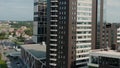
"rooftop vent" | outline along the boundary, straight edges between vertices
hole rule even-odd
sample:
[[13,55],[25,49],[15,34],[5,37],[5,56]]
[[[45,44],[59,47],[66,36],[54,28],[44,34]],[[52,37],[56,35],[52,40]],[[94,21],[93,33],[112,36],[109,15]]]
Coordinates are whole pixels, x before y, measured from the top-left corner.
[[42,45],[46,45],[45,42],[42,42]]

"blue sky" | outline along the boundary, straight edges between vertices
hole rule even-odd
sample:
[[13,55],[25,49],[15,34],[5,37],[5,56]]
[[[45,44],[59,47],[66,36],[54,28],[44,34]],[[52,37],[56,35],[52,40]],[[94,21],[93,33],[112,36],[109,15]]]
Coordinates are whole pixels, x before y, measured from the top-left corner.
[[[35,0],[0,0],[0,20],[33,20],[33,1]],[[106,18],[108,22],[120,22],[120,0],[107,0],[106,16],[108,16]]]
[[107,0],[107,6],[106,11],[107,21],[110,22],[116,22],[120,23],[120,0]]
[[33,20],[33,1],[35,0],[0,0],[0,20]]

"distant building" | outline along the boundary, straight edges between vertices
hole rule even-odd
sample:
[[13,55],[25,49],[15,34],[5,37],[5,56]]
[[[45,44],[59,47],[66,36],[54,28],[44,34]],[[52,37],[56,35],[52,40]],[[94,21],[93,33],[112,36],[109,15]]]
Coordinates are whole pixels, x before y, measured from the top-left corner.
[[27,35],[25,35],[25,30],[27,30],[27,27],[26,26],[22,26],[18,29],[17,29],[15,33],[17,37],[23,36],[21,37],[27,37]]
[[28,28],[25,26],[21,26],[20,29],[22,30],[26,30]]
[[[112,48],[112,46],[114,46],[117,45],[117,25],[119,25],[117,23],[104,23],[102,24],[101,29],[100,29],[100,25],[99,24],[97,29],[97,34],[98,34],[96,39],[98,39],[96,40],[97,43],[96,43],[95,49],[107,48],[106,47]],[[101,33],[99,33],[100,30],[102,31],[102,36],[101,36]],[[101,37],[100,36],[101,36]],[[101,45],[100,45],[101,44]]]
[[11,33],[13,33],[15,30],[15,28],[10,28],[9,31]]
[[105,48],[103,47],[107,45],[105,45],[106,41],[105,43],[103,39],[104,38],[103,34],[104,36],[103,29],[104,23],[106,23],[106,11],[105,13],[106,7],[106,0],[92,0],[93,2],[92,7],[93,5],[92,11],[93,9],[92,16],[92,49],[94,49]]
[[112,47],[116,46],[117,40],[117,26],[116,25],[118,24],[114,23],[110,24],[111,23],[106,23],[105,25],[104,23],[103,32],[103,39],[102,39],[104,43],[104,48],[108,47],[112,49]]
[[120,52],[119,52],[112,50],[105,50],[107,51],[103,50],[93,50],[90,54],[90,60],[88,65],[90,66],[88,67],[95,68],[120,68]]
[[120,26],[117,30],[117,45],[120,46]]
[[47,17],[46,19],[47,15],[46,17],[47,9],[47,0],[34,0],[34,16],[33,29],[33,40],[35,43],[39,43],[46,42],[47,30]]
[[21,45],[21,57],[23,61],[26,66],[26,68],[46,68],[46,46],[45,45],[35,44],[28,44],[24,45]]
[[18,31],[17,29],[15,33],[17,37],[23,36],[25,34],[24,30],[20,29],[18,29]]
[[11,26],[7,23],[0,23],[0,32],[5,32],[5,33],[9,32],[9,30]]

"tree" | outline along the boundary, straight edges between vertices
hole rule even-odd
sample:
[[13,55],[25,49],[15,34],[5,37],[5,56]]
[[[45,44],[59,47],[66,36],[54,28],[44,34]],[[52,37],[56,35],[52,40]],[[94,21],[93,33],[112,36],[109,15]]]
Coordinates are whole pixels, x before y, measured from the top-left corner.
[[21,37],[17,37],[18,41],[20,42],[24,42],[25,40],[24,36],[23,38],[22,35],[19,36]]
[[8,39],[8,37],[6,33],[5,32],[1,32],[3,33],[0,33],[0,40],[7,39]]
[[30,35],[28,36],[32,36],[33,35],[32,30],[33,29],[27,29],[26,31],[25,29],[25,34]]

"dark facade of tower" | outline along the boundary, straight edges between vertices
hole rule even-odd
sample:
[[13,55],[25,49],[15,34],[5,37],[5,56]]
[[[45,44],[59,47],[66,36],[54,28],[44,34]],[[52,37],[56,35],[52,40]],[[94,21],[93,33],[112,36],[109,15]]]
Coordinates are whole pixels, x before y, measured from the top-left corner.
[[47,68],[76,68],[83,67],[87,66],[87,65],[89,58],[89,52],[91,48],[91,22],[92,0],[48,0],[47,16],[48,24],[48,28],[47,33],[48,31],[47,42],[47,55],[46,62]]
[[47,30],[47,14],[46,16],[47,12],[47,0],[37,0],[39,1],[35,0],[34,1],[34,17],[33,30],[33,40],[35,43],[39,43],[46,42]]
[[[70,6],[72,6],[71,2],[76,2],[76,0],[49,0],[48,5],[51,5],[49,6],[48,7],[48,19],[49,17],[48,22],[49,24],[48,25],[49,29],[48,27],[48,34],[47,49],[47,60],[46,64],[48,67],[46,68],[61,68],[59,67],[66,68],[71,68],[75,66],[74,64],[75,62],[75,42],[74,44],[75,38],[75,31],[74,31],[76,27],[75,28],[76,22],[75,24],[76,20],[76,17],[75,20],[72,20],[72,16],[71,16],[70,12],[74,12],[77,10],[72,11],[70,8]],[[73,27],[74,27],[74,29],[70,28]],[[77,16],[75,15],[77,14],[73,15],[73,16]],[[74,6],[76,6],[75,3]]]

